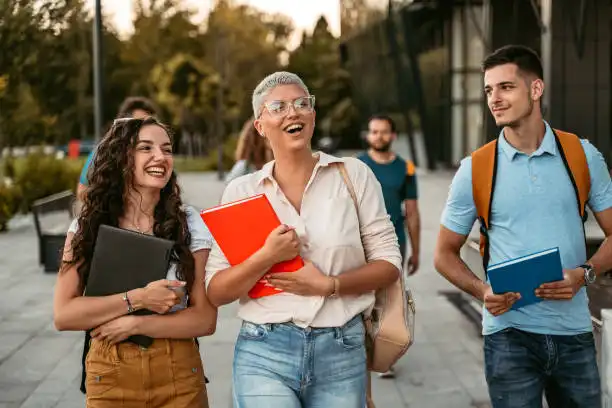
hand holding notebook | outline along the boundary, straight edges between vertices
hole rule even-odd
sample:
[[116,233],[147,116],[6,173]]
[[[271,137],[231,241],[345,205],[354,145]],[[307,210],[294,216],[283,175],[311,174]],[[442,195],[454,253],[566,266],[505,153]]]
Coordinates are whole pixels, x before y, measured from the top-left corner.
[[[279,239],[278,243],[286,241],[281,235],[291,233],[296,234],[292,231],[283,231],[288,227],[282,227],[279,219],[264,193],[201,211],[201,216],[230,265],[234,266],[243,262],[265,245],[268,239]],[[248,293],[250,298],[258,298],[283,292],[267,282],[266,278],[261,278]],[[276,263],[268,272],[272,273],[279,272],[295,272],[304,266],[304,262],[298,255],[289,260]],[[280,236],[275,238],[270,234],[277,228]],[[282,255],[283,250],[276,249],[276,256]]]
[[560,254],[558,248],[552,248],[522,257],[513,259],[490,266],[487,270],[489,280],[494,293],[499,294],[514,292],[520,293],[520,299],[515,302],[512,306],[513,310],[544,300],[536,296],[535,292],[542,284],[552,282],[563,280],[563,271],[561,263]]
[[[133,289],[146,287],[149,283],[166,278],[172,249],[174,245],[172,241],[107,225],[101,225],[99,228],[90,269],[84,293],[85,296],[105,296],[124,293]],[[139,335],[130,337],[130,341],[145,347],[149,346],[152,342],[151,338]],[[138,315],[155,313],[144,308],[133,313]]]

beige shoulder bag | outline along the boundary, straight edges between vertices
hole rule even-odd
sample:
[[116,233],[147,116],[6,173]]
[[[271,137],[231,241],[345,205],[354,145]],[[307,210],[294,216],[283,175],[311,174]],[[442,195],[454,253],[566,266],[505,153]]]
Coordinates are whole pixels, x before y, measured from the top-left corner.
[[[404,355],[413,342],[414,336],[415,305],[410,291],[404,286],[403,270],[398,280],[388,287],[377,291],[374,308],[369,316],[364,315],[365,322],[369,343],[368,349],[370,370],[377,372],[386,372]],[[343,162],[339,162],[337,166],[354,203],[357,214],[359,218],[359,210],[358,201],[353,186]]]

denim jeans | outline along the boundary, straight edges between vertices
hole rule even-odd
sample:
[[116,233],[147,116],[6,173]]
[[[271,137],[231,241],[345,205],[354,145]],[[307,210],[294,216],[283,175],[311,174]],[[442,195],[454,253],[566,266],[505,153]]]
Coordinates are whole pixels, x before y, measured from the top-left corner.
[[364,325],[360,316],[356,316],[343,327],[333,328],[300,328],[291,323],[258,325],[248,322],[243,323],[235,348],[233,368],[233,395],[235,408],[267,408],[271,407],[294,408],[363,408],[365,404],[367,377]]
[[550,408],[601,408],[601,387],[597,364],[594,338],[591,332],[568,336],[535,334],[509,328],[484,337],[484,349],[486,378],[493,408],[541,408],[544,393]]

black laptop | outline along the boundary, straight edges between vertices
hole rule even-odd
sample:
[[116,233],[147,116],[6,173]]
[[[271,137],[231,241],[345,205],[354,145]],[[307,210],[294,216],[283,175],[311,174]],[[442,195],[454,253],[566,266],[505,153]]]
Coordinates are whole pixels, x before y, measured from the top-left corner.
[[[150,282],[166,278],[169,267],[174,242],[157,237],[106,225],[100,225],[84,296],[104,296],[123,293],[130,290],[146,286]],[[146,336],[137,335],[127,339],[144,347],[148,347],[154,340]],[[153,312],[146,310],[135,311],[134,314],[153,314]]]

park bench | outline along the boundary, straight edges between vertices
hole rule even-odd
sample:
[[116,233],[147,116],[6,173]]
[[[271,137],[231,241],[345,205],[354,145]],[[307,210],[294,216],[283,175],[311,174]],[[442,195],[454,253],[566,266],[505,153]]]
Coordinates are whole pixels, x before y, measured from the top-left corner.
[[74,216],[74,209],[75,197],[72,191],[67,190],[35,201],[32,206],[33,217],[38,240],[39,254],[39,264],[43,266],[44,272],[56,272],[59,270],[62,253],[69,225]]

